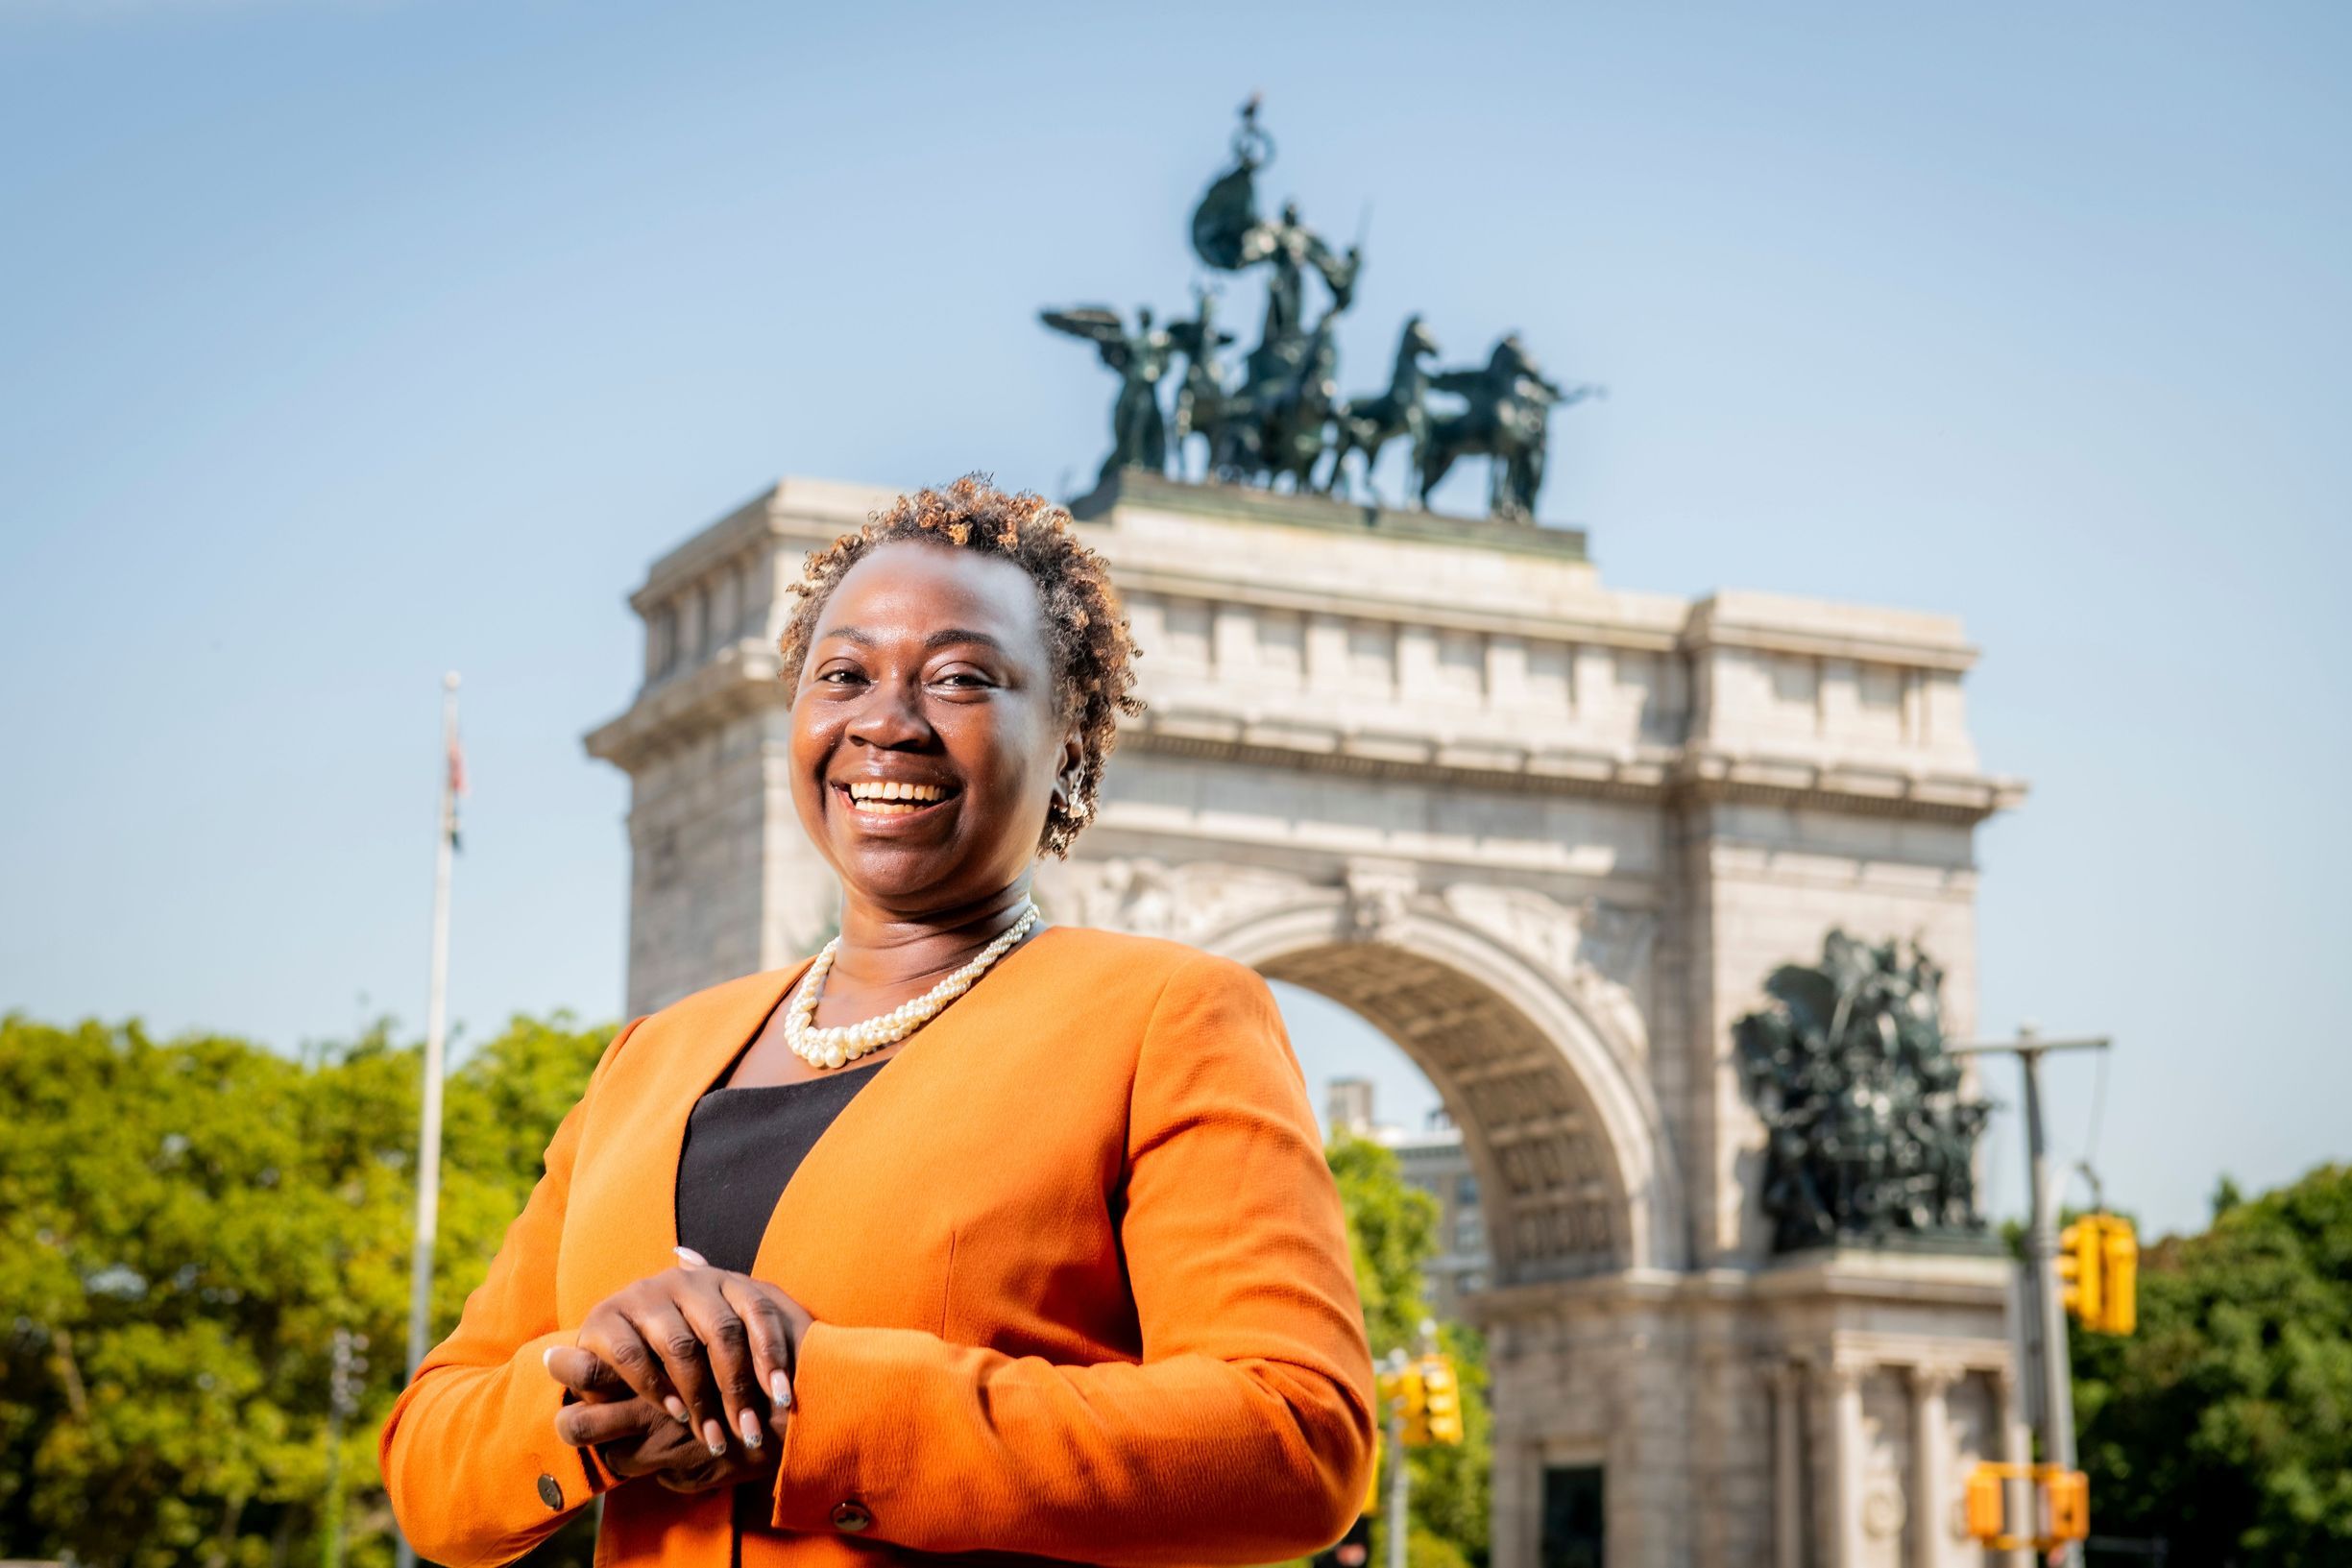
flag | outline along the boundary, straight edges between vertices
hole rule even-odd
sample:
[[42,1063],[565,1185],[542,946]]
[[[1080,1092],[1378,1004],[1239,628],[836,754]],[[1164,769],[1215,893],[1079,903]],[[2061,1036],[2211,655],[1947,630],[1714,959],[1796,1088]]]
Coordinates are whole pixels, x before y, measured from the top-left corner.
[[451,850],[461,849],[458,810],[458,801],[467,791],[467,781],[461,742],[453,723],[449,728],[447,745],[447,775],[445,790],[445,824]]

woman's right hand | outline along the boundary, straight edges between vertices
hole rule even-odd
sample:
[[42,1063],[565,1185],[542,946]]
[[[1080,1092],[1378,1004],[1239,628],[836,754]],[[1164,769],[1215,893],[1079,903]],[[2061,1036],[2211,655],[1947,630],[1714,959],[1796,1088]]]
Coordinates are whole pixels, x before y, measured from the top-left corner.
[[769,1454],[740,1444],[715,1455],[685,1424],[628,1389],[603,1362],[578,1347],[554,1347],[545,1357],[546,1368],[570,1395],[554,1420],[557,1439],[573,1447],[593,1450],[603,1468],[618,1481],[646,1476],[674,1491],[692,1492],[740,1484],[770,1473],[774,1465]]
[[780,1290],[745,1275],[709,1266],[683,1248],[681,1266],[625,1287],[590,1310],[575,1340],[632,1394],[668,1414],[697,1437],[713,1459],[725,1457],[735,1437],[750,1455],[761,1453],[770,1425],[779,1435],[791,1402],[791,1370],[799,1336],[812,1320],[808,1313]]

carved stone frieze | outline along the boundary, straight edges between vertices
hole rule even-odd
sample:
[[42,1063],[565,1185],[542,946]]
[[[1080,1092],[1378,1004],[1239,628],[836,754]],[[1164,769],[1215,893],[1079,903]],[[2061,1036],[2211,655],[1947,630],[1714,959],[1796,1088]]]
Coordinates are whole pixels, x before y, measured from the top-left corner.
[[1644,1003],[1649,957],[1657,924],[1656,913],[1588,898],[1574,907],[1534,890],[1463,882],[1447,886],[1441,899],[1453,916],[1514,950],[1552,976],[1596,1023],[1636,1052],[1646,1050],[1647,1031]]
[[1301,879],[1258,868],[1217,862],[1193,862],[1176,865],[1152,857],[1110,857],[1040,862],[1033,882],[1037,901],[1051,917],[1082,925],[1199,944],[1260,913],[1314,899],[1318,892]]

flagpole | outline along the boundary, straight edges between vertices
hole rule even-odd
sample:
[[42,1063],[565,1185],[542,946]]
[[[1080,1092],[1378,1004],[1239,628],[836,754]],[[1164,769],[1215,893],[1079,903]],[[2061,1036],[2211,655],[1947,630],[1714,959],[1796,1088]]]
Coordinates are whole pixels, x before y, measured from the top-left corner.
[[[405,1372],[412,1381],[430,1345],[430,1315],[440,1178],[450,888],[457,826],[458,757],[458,673],[444,675],[443,721],[445,760],[436,847],[429,991],[420,1131],[415,1232]],[[403,1534],[399,1547],[399,1568],[415,1568],[416,1553]]]

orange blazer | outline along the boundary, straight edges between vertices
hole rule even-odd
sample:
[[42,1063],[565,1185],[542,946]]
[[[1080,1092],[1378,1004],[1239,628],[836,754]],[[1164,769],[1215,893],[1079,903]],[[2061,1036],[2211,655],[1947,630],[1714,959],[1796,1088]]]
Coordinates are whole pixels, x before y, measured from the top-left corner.
[[[1372,1452],[1373,1381],[1343,1219],[1297,1061],[1266,983],[1249,968],[1176,943],[1055,926],[1014,952],[885,1063],[814,1146],[772,1213],[753,1270],[811,1310],[766,1527],[741,1532],[740,1568],[885,1563],[960,1552],[1114,1564],[1265,1563],[1316,1551],[1342,1535],[1366,1495]],[[379,1453],[393,1509],[422,1557],[457,1568],[513,1560],[605,1489],[597,1562],[728,1568],[735,1488],[681,1496],[645,1478],[617,1484],[552,1431],[562,1393],[541,1363],[610,1292],[674,1265],[674,1182],[687,1122],[807,965],[721,984],[633,1023],[615,1039],[546,1150],[546,1171],[449,1339],[430,1353],[386,1422]]]

